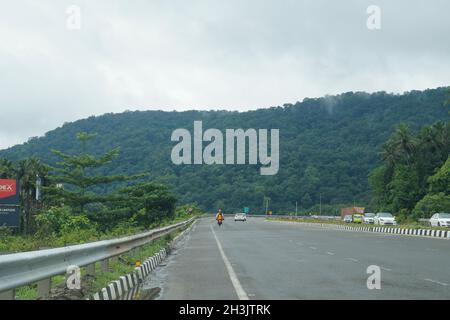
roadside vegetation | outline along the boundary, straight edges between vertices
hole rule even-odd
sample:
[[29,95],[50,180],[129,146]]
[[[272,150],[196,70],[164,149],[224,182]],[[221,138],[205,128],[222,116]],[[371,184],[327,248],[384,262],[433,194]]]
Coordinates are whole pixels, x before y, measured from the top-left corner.
[[[53,168],[33,158],[14,163],[0,158],[0,178],[18,178],[20,187],[22,217],[20,229],[0,227],[0,254],[35,250],[53,247],[58,247],[131,235],[146,230],[180,221],[202,213],[195,204],[176,207],[177,199],[166,186],[144,180],[148,175],[144,173],[133,175],[101,175],[94,170],[112,163],[120,153],[118,149],[109,150],[97,157],[86,153],[87,145],[94,142],[96,134],[78,133],[75,140],[80,144],[81,153],[72,155],[66,154],[56,150],[52,151],[62,160]],[[42,190],[36,190],[37,176],[41,179]]]
[[[424,126],[420,130],[415,131],[405,123],[401,123],[381,147],[379,151],[380,164],[372,170],[368,176],[368,182],[371,189],[371,200],[366,202],[366,212],[389,212],[395,215],[397,223],[402,227],[419,228],[431,228],[431,226],[420,223],[418,219],[429,219],[434,213],[445,212],[450,212],[450,122],[448,116],[433,124]],[[308,210],[300,210],[300,215],[317,215],[319,211],[326,215],[339,216],[342,205],[323,204],[314,206]],[[450,105],[450,90],[448,90],[447,99],[443,106],[448,109]],[[326,223],[342,223],[335,221]]]

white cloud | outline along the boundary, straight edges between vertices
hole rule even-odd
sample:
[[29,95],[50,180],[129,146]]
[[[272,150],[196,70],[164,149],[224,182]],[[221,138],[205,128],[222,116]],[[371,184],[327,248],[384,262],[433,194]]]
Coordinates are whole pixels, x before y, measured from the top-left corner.
[[[449,85],[450,69],[450,44],[448,40],[450,3],[444,0],[424,1],[345,1],[276,1],[242,0],[164,1],[86,0],[58,1],[48,0],[34,1],[18,0],[1,4],[0,17],[0,149],[21,142],[32,136],[41,135],[65,122],[108,112],[120,112],[126,109],[154,109],[173,110],[226,108],[236,110],[245,110],[293,102],[305,98],[358,90],[372,91],[383,90],[396,92]],[[373,3],[382,8],[382,27],[379,32],[366,29],[366,8]],[[79,32],[66,30],[66,9],[71,3],[81,7],[82,28]]]

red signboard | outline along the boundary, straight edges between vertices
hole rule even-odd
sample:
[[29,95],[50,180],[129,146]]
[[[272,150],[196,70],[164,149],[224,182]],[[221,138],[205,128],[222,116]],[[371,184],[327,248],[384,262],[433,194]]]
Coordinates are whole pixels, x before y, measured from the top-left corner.
[[20,210],[19,203],[20,205],[19,188],[18,181],[13,179],[0,179],[0,226],[14,227],[18,227],[20,223]]
[[17,184],[16,180],[4,179],[0,179],[0,199],[3,199],[15,196],[17,195]]

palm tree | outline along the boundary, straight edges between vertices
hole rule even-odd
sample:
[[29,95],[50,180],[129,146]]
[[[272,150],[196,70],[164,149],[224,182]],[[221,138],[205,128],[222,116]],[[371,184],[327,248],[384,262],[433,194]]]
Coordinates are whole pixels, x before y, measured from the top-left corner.
[[396,153],[401,159],[405,159],[408,166],[410,164],[410,160],[413,156],[416,150],[417,143],[415,138],[411,133],[408,126],[402,122],[399,126],[395,132],[391,140]]
[[0,158],[0,178],[3,179],[11,178],[13,177],[15,173],[14,170],[14,166],[12,162],[4,158]]
[[46,177],[48,172],[48,168],[39,161],[41,160],[34,158],[30,158],[28,159],[19,161],[17,165],[16,172],[16,176],[19,181],[20,190],[22,207],[24,211],[24,228],[25,232],[30,233],[32,228],[31,229],[32,216],[37,206],[36,195],[36,181],[38,176],[44,178]]
[[390,168],[394,167],[397,163],[399,159],[398,160],[397,150],[394,144],[391,140],[388,140],[382,147],[381,156],[383,160],[387,165]]

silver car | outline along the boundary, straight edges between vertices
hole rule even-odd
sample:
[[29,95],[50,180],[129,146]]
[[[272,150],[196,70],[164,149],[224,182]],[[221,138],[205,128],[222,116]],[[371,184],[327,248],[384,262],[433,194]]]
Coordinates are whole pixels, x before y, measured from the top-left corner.
[[429,220],[432,227],[450,227],[450,213],[435,213]]
[[363,223],[368,224],[374,224],[374,220],[375,214],[373,213],[365,213],[363,219]]
[[247,220],[246,215],[247,214],[241,213],[237,213],[234,218],[235,223],[237,221],[243,221],[245,222]]
[[397,223],[394,216],[390,213],[386,212],[380,212],[376,214],[374,218],[374,224],[377,225],[396,225]]
[[351,223],[353,220],[353,219],[352,215],[345,215],[343,221],[347,223]]

